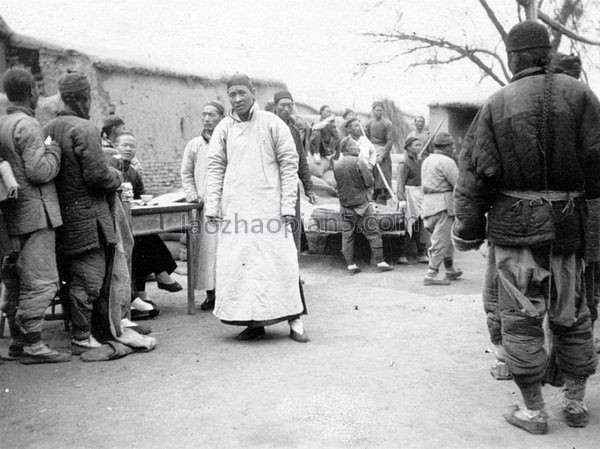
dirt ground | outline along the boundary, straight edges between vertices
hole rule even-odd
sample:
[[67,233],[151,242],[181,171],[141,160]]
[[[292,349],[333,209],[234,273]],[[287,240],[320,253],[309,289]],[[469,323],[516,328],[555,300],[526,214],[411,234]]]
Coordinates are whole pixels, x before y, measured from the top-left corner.
[[[380,273],[371,268],[351,278],[346,274],[342,256],[301,256],[301,265],[309,311],[304,323],[312,341],[302,345],[290,340],[286,323],[267,328],[268,338],[258,342],[238,342],[233,338],[242,329],[223,325],[209,313],[186,314],[186,292],[164,293],[148,283],[148,293],[163,309],[159,317],[149,322],[159,343],[156,350],[109,362],[86,363],[77,358],[65,364],[26,366],[11,361],[0,365],[0,448],[463,448],[600,448],[600,385],[595,375],[587,387],[591,421],[585,429],[568,428],[562,419],[559,390],[546,386],[544,392],[551,417],[549,435],[533,436],[506,423],[500,416],[507,407],[518,402],[519,396],[513,381],[497,381],[488,374],[493,358],[485,352],[488,340],[479,292],[485,263],[480,253],[458,254],[456,264],[465,271],[464,278],[448,287],[423,287],[424,265],[396,266],[394,272]],[[68,349],[69,342],[60,322],[49,323],[46,335],[53,345]],[[9,339],[1,339],[0,352],[5,353]],[[197,292],[198,305],[205,295]]]

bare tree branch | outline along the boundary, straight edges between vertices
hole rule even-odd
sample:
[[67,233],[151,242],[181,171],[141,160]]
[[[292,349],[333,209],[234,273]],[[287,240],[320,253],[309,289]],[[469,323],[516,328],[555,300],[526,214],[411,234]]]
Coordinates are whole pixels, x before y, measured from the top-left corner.
[[[581,0],[565,0],[560,10],[555,19],[558,23],[562,25],[566,25],[569,19],[581,14],[581,10],[578,10],[579,5]],[[553,29],[553,49],[556,51],[559,47],[561,43],[563,34],[560,30]]]
[[494,12],[488,4],[486,0],[478,0],[486,12],[489,18],[502,38],[503,42],[506,42],[507,33]]
[[541,11],[539,11],[538,16],[542,21],[552,28],[559,31],[571,39],[590,45],[596,46],[600,46],[600,41],[595,41],[576,34]]
[[423,61],[414,62],[409,65],[409,67],[415,67],[429,65],[441,65],[448,64],[467,58],[467,56],[463,55],[457,55],[459,56],[452,57],[445,60],[440,59],[436,57],[427,59]]
[[493,58],[498,62],[503,74],[507,80],[511,80],[511,76],[507,67],[504,61],[497,52],[485,49],[479,48],[471,49],[472,52],[485,54]]
[[[452,51],[467,58],[477,66],[501,86],[507,84],[477,55],[478,51],[471,49],[467,46],[458,45],[443,38],[429,37],[416,34],[410,34],[397,31],[392,33],[363,33],[363,35],[379,39],[383,39],[387,42],[400,41],[407,41],[416,42],[430,46]],[[496,54],[496,59],[500,58]]]

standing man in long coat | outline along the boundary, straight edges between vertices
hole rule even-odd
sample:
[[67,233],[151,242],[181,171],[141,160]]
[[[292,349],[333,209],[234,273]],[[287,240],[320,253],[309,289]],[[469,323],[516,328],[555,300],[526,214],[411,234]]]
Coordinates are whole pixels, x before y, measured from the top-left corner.
[[534,21],[524,21],[510,29],[506,42],[509,68],[513,74],[511,82],[487,100],[481,107],[468,132],[459,162],[459,175],[454,197],[456,218],[453,230],[454,241],[459,250],[477,249],[487,237],[490,244],[489,257],[493,260],[497,283],[497,303],[485,303],[492,343],[501,344],[505,354],[505,360],[523,397],[524,407],[512,409],[504,417],[508,422],[531,433],[539,434],[548,432],[548,418],[541,386],[548,359],[544,344],[543,319],[548,314],[558,366],[564,377],[563,413],[567,426],[582,427],[588,423],[588,409],[584,401],[587,378],[596,371],[597,357],[594,349],[590,313],[585,296],[584,264],[586,201],[600,198],[600,103],[594,93],[584,84],[565,74],[553,74],[547,69],[551,47],[548,32],[544,26]]
[[[384,111],[384,106],[382,102],[378,101],[373,103],[372,109],[373,117],[367,124],[365,128],[365,134],[375,147],[375,150],[377,154],[375,163],[379,165],[387,183],[391,186],[392,176],[391,151],[393,143],[393,127],[391,121],[383,117]],[[375,166],[373,170],[375,183],[374,182],[373,201],[380,204],[386,204],[387,200],[390,196],[380,172]]]
[[[203,129],[201,135],[190,140],[184,150],[180,172],[184,191],[186,196],[186,201],[205,204],[207,189],[207,174],[209,143],[213,132],[218,123],[222,120],[225,110],[221,102],[214,100],[204,105],[202,115]],[[195,283],[194,287],[198,290],[205,290],[207,295],[205,300],[200,307],[203,311],[213,310],[215,305],[216,285],[216,257],[218,238],[216,228],[210,229],[205,216],[205,207],[200,212],[197,232],[193,233],[193,254],[188,254],[187,257],[195,257],[197,273],[187,273],[194,276]]]
[[255,100],[255,89],[247,75],[235,75],[226,84],[233,111],[218,124],[211,138],[208,160],[208,177],[207,200],[205,215],[212,223],[221,219],[216,272],[218,293],[214,313],[224,324],[248,326],[237,338],[244,340],[262,338],[265,334],[265,326],[284,321],[289,321],[291,338],[299,342],[308,341],[300,316],[305,310],[300,293],[298,260],[290,224],[294,220],[298,183],[298,155],[288,126],[274,114],[259,110]]

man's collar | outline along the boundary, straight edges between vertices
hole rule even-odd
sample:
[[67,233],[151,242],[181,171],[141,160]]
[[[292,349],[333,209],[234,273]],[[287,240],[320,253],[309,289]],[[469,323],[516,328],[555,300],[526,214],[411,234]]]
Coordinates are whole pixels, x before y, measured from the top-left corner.
[[515,74],[511,80],[511,82],[512,82],[531,76],[538,75],[546,73],[545,72],[544,68],[540,67],[532,67],[525,69]]
[[7,114],[11,114],[19,112],[22,112],[29,116],[34,117],[35,117],[35,112],[30,108],[22,105],[18,105],[12,104],[6,109]]
[[208,143],[209,143],[212,134],[208,132],[209,131],[203,129],[201,135],[207,144]]
[[242,120],[239,115],[235,110],[230,111],[230,116],[235,120],[240,122],[245,121],[250,121],[253,119],[255,110],[258,108],[256,100],[254,100],[253,104],[250,109],[248,115],[248,119],[246,120]]

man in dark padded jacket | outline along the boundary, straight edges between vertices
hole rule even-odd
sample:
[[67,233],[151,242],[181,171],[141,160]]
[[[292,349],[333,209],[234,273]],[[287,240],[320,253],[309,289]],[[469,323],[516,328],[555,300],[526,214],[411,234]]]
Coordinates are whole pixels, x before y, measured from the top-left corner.
[[59,91],[65,107],[44,129],[62,148],[62,161],[60,171],[55,180],[63,222],[57,233],[57,246],[63,279],[68,281],[72,324],[72,342],[75,347],[87,349],[101,346],[92,334],[91,321],[93,304],[99,297],[105,273],[107,249],[117,243],[115,226],[109,206],[109,195],[117,191],[121,183],[121,176],[117,169],[108,166],[103,152],[100,134],[97,129],[88,119],[91,102],[90,85],[85,75],[79,72],[69,72],[59,79]]
[[531,433],[547,433],[548,419],[541,390],[541,382],[548,357],[544,347],[543,318],[548,313],[558,365],[565,378],[563,412],[568,426],[583,427],[588,423],[588,410],[583,400],[587,378],[596,371],[597,360],[593,345],[590,313],[584,296],[583,263],[585,200],[600,197],[600,106],[597,98],[586,85],[564,74],[552,74],[546,70],[550,55],[549,35],[545,27],[535,21],[525,21],[510,29],[506,43],[509,67],[514,76],[510,83],[486,101],[471,124],[459,161],[459,176],[454,196],[456,214],[453,235],[458,250],[477,249],[486,237],[490,244],[489,257],[493,258],[497,272],[498,304],[485,304],[492,343],[503,345],[507,364],[522,394],[525,406],[506,412],[505,420]]

